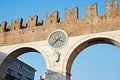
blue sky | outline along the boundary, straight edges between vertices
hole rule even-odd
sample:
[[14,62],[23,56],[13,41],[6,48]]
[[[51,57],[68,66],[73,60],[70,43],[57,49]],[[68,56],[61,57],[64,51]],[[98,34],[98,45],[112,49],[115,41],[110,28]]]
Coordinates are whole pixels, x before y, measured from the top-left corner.
[[[10,25],[12,20],[16,20],[20,18],[23,18],[23,23],[27,23],[28,21],[28,16],[34,17],[33,16],[38,14],[39,20],[44,20],[45,23],[45,19],[46,13],[50,13],[51,15],[55,10],[59,11],[59,15],[61,20],[61,22],[63,22],[65,18],[65,10],[66,8],[70,10],[71,10],[75,7],[78,7],[79,9],[79,18],[85,18],[86,13],[85,15],[86,9],[85,11],[86,5],[90,5],[91,6],[95,3],[97,3],[98,7],[98,15],[102,15],[106,14],[105,2],[106,0],[1,0],[0,3],[0,23],[6,21],[8,22],[8,26]],[[72,80],[120,80],[120,68],[119,70],[120,64],[120,58],[119,60],[120,54],[120,49],[114,46],[109,45],[105,45],[101,44],[102,45],[95,45],[87,48],[80,53],[74,62],[72,68]],[[37,80],[40,75],[43,75],[44,71],[46,71],[46,67],[45,62],[42,56],[38,54],[34,53],[30,53],[20,56],[19,58],[25,62],[26,62],[32,66],[37,70],[38,70],[35,80]],[[113,0],[108,0],[111,4]],[[118,0],[119,2],[120,4],[120,0]],[[37,64],[35,63],[36,61],[37,63]],[[34,55],[34,60],[33,58]],[[39,61],[41,62],[38,62]]]
[[120,48],[117,47],[112,45],[106,44],[96,44],[98,45],[94,45],[87,48],[80,53],[75,60],[72,67],[72,80],[120,80]]

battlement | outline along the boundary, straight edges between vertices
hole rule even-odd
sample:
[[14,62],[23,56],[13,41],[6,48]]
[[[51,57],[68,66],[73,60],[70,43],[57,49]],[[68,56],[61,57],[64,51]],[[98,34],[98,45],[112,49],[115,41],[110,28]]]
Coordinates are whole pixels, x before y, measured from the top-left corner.
[[97,4],[93,4],[92,8],[89,7],[91,6],[86,6],[86,18],[92,18],[96,16],[98,16],[98,10],[97,12],[98,8],[97,10]]
[[57,10],[56,12],[55,12],[51,15],[48,13],[46,16],[46,26],[48,24],[52,24],[60,22],[59,14]]
[[71,11],[67,9],[65,11],[65,20],[66,22],[73,21],[78,19],[78,8],[77,7],[75,8]]
[[[16,38],[18,38],[17,41],[14,41],[14,45],[15,44],[25,42],[37,41],[42,40],[46,40],[49,34],[54,30],[60,29],[65,30],[68,34],[68,36],[75,36],[87,34],[96,33],[100,32],[111,31],[120,29],[120,13],[118,9],[118,0],[114,0],[112,4],[110,4],[107,0],[106,3],[106,14],[102,16],[98,16],[98,13],[97,4],[93,4],[92,7],[88,6],[86,6],[86,18],[82,19],[79,19],[78,15],[79,15],[78,11],[78,7],[73,8],[73,10],[71,11],[67,9],[65,11],[65,22],[60,22],[59,12],[57,11],[53,12],[53,14],[46,13],[46,22],[43,26],[44,21],[42,20],[41,19],[38,23],[38,17],[36,14],[33,18],[29,17],[28,18],[28,23],[23,24],[23,20],[24,19],[20,18],[16,21],[12,21],[11,25],[7,26],[7,22],[4,22],[0,24],[0,37],[2,37],[2,40],[0,40],[1,43],[7,44],[12,44],[13,42],[11,43],[10,42],[9,40],[11,39],[12,40]],[[33,38],[29,37],[32,36]],[[8,43],[7,41],[8,39]]]
[[[11,30],[10,31],[17,30],[23,28],[32,27],[39,26],[43,26],[43,20],[40,20],[38,23],[38,17],[36,14],[33,18],[29,17],[28,18],[28,23],[22,24],[23,23],[23,19],[21,18],[16,21],[12,21],[12,22],[9,29]],[[106,3],[106,9],[107,13],[106,16],[111,17],[116,17],[120,15],[119,11],[118,10],[118,0],[114,0],[112,4],[110,4],[107,0]],[[78,20],[78,7],[76,7],[71,11],[67,9],[65,11],[65,22],[73,21]],[[48,13],[46,15],[46,23],[45,25],[53,24],[55,23],[59,23],[60,21],[59,12],[57,11],[55,11],[52,15]],[[92,8],[89,7],[91,6],[86,6],[86,19],[91,19],[97,16],[98,18],[98,13],[97,4],[93,4]],[[0,33],[2,32],[6,32],[7,25],[7,22],[2,22],[4,23],[0,24]],[[10,30],[7,30],[8,32]]]
[[7,26],[7,22],[2,22],[4,23],[0,24],[0,33],[5,31],[5,30]]

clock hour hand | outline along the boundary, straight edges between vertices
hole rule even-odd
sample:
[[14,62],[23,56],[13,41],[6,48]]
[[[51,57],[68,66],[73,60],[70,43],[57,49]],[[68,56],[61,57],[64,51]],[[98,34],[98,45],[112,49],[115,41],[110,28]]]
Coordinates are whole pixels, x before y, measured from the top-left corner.
[[60,36],[52,45],[54,46],[60,39]]
[[63,43],[65,42],[61,39],[58,41],[61,41]]

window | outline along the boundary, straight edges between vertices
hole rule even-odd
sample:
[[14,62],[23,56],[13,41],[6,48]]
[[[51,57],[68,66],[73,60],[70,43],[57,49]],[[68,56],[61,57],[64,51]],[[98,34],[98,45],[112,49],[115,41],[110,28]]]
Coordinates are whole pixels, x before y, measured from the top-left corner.
[[31,80],[33,79],[27,78],[27,80]]
[[27,69],[27,73],[30,74],[31,72],[31,70]]
[[22,80],[22,77],[23,75],[19,73],[16,74],[18,74],[18,78],[17,76],[18,80]]
[[18,68],[22,70],[23,66],[22,65],[18,65]]
[[6,77],[7,76],[11,75],[12,70],[10,69],[8,69],[6,73]]

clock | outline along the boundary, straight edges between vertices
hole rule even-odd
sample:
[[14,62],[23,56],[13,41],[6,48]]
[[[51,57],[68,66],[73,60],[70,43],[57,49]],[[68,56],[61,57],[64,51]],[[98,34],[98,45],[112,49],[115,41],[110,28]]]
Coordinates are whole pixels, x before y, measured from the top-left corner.
[[59,49],[65,45],[67,41],[67,37],[68,39],[66,32],[62,30],[58,30],[54,31],[50,34],[48,38],[48,42],[51,47],[55,49]]

